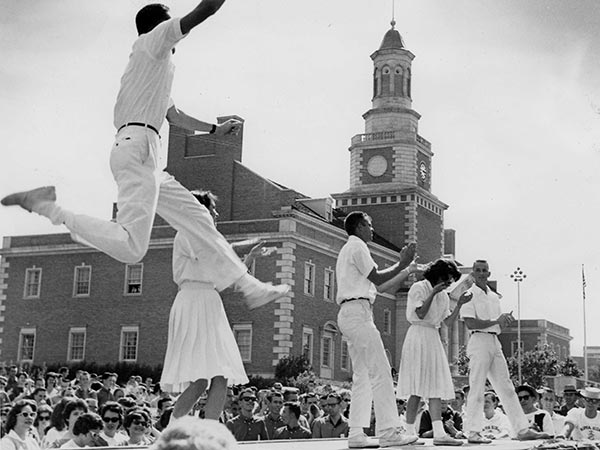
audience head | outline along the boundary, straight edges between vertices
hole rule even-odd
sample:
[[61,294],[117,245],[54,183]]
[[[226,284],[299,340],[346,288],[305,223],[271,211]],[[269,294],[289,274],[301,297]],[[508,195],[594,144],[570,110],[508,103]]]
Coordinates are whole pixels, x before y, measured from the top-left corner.
[[222,424],[214,420],[199,420],[190,416],[186,416],[175,421],[163,432],[157,440],[150,448],[150,450],[232,450],[238,448],[236,440],[227,428]]
[[14,429],[20,429],[24,430],[33,426],[37,411],[37,406],[34,400],[27,399],[23,399],[15,402],[14,404],[8,413],[5,426],[5,429],[7,433]]

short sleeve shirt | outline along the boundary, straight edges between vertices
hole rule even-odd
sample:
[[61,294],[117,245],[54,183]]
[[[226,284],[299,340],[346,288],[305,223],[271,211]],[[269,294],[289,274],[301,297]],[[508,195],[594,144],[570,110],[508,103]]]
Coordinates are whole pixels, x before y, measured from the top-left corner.
[[572,436],[572,439],[579,441],[580,440],[600,440],[600,412],[598,412],[594,418],[588,418],[585,414],[585,408],[572,408],[568,413],[565,419],[565,423],[570,423],[574,425]]
[[376,297],[377,291],[375,286],[367,277],[373,269],[378,267],[373,259],[365,242],[352,234],[346,243],[342,248],[339,253],[336,265],[336,275],[338,287],[336,302],[340,304],[342,300],[353,298],[368,298],[372,304]]
[[180,19],[174,18],[161,23],[148,33],[140,35],[134,43],[128,64],[121,79],[121,84],[114,110],[114,125],[116,129],[129,122],[137,122],[151,125],[158,130],[164,121],[170,102],[170,97],[175,67],[172,61],[172,49],[184,36],[181,31]]
[[[487,293],[477,285],[474,285],[467,291],[473,294],[472,300],[470,302],[463,304],[460,313],[461,318],[473,318],[483,320],[496,320],[501,314],[500,300],[498,295],[490,289],[487,289]],[[480,330],[483,331],[499,334],[501,333],[501,329],[499,325],[494,325]]]
[[407,320],[412,324],[422,324],[439,328],[442,321],[450,315],[449,306],[449,297],[446,291],[442,291],[436,294],[433,299],[429,310],[426,316],[422,320],[418,317],[416,310],[423,305],[424,302],[433,290],[431,283],[427,280],[423,280],[413,284],[408,293],[406,313]]

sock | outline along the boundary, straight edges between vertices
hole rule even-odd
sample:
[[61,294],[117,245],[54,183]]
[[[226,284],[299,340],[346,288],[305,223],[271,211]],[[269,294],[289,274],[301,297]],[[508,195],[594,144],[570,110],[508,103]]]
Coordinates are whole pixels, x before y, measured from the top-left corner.
[[440,438],[445,436],[446,434],[442,423],[441,420],[437,420],[432,422],[434,439],[435,438]]
[[59,207],[55,202],[49,201],[41,201],[32,206],[32,211],[38,214],[48,218],[54,225],[60,225],[66,222],[67,216],[66,212]]
[[406,434],[412,436],[418,435],[417,434],[415,424],[416,423],[408,424],[407,422],[406,427]]
[[364,433],[363,428],[359,427],[350,427],[348,437],[350,438],[361,435]]

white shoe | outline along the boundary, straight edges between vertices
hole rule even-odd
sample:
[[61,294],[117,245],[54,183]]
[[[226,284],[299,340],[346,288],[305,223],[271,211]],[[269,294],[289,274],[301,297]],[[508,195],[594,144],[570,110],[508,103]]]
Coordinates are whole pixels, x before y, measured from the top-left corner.
[[463,445],[463,441],[459,439],[457,439],[447,434],[443,436],[436,438],[434,437],[433,441],[433,445],[436,446],[459,446]]
[[41,202],[56,202],[55,186],[46,186],[38,188],[32,190],[14,193],[5,197],[0,200],[0,203],[5,206],[12,206],[14,205],[19,206],[28,211],[31,212],[35,206]]
[[369,437],[364,433],[348,437],[348,448],[378,448],[379,444],[378,440]]
[[235,284],[236,290],[242,292],[245,298],[245,301],[249,309],[254,309],[264,305],[284,296],[291,290],[290,286],[286,284],[277,285],[273,285],[270,283],[265,283],[260,281],[248,274],[244,274]]
[[404,434],[396,429],[391,432],[383,434],[379,439],[380,447],[400,446],[412,444],[418,441],[418,436]]

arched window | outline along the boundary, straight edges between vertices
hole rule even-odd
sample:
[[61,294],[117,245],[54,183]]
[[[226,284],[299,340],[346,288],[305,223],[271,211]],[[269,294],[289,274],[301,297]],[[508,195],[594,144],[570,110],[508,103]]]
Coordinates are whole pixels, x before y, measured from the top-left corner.
[[381,94],[384,95],[390,95],[391,91],[391,71],[389,67],[388,66],[384,66],[382,70],[381,83]]
[[403,70],[401,66],[399,66],[395,68],[394,73],[394,96],[399,97],[404,95],[403,84]]
[[407,97],[412,98],[411,95],[411,76],[412,76],[410,67],[409,69],[408,67],[406,70],[406,93]]
[[378,97],[376,96],[380,95],[381,87],[380,73],[379,69],[376,68],[374,71],[373,78],[373,97]]

